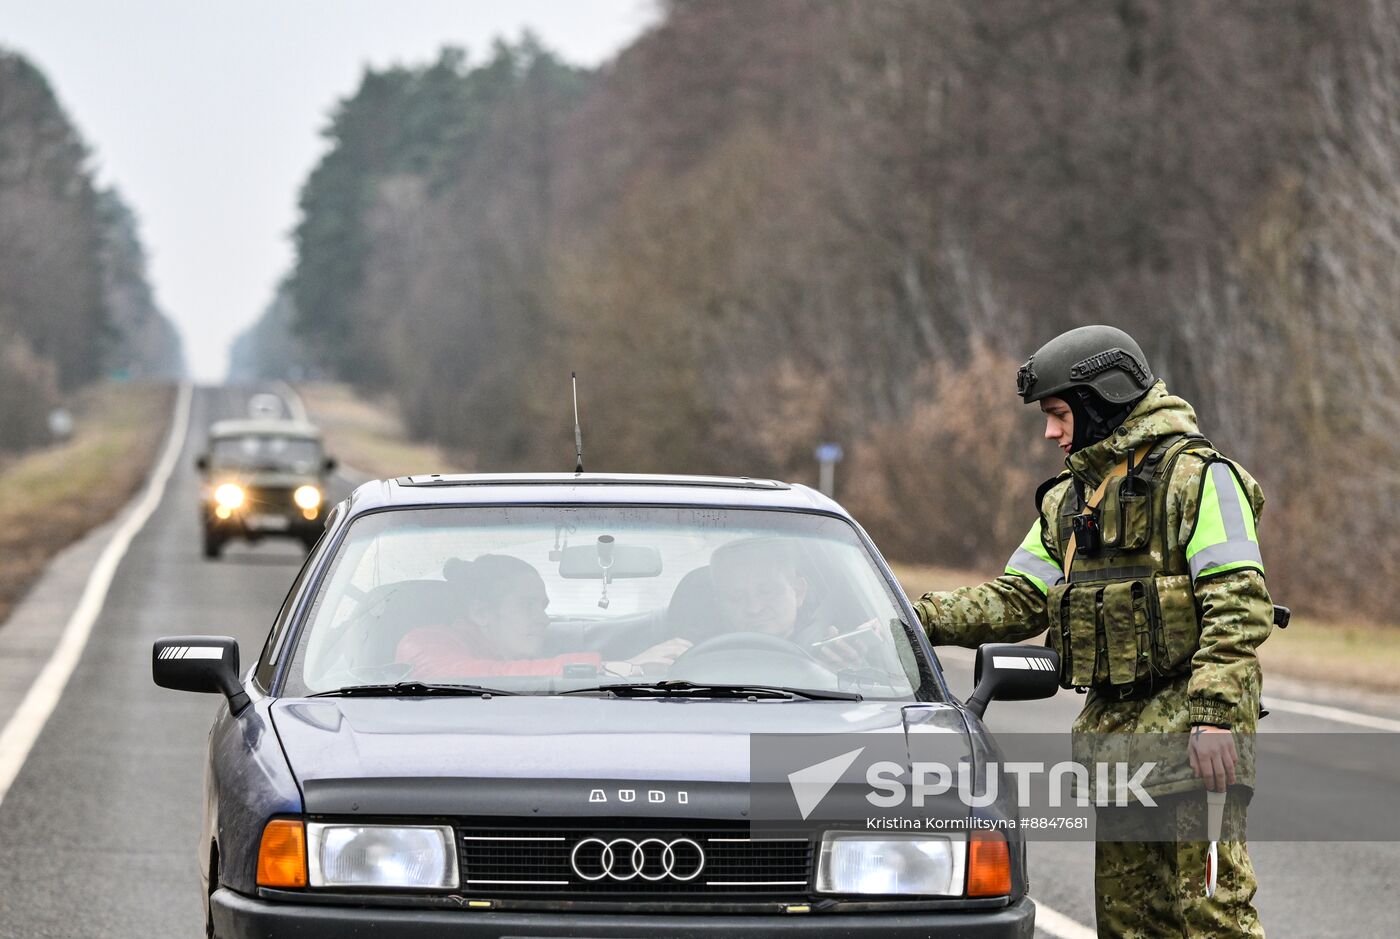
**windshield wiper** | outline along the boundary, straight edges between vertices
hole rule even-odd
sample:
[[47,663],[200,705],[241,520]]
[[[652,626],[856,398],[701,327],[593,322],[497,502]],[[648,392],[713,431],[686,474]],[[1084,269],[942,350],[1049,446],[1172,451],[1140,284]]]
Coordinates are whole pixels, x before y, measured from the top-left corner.
[[349,686],[313,694],[309,697],[328,696],[406,696],[410,697],[423,696],[473,696],[486,697],[498,695],[514,695],[516,692],[468,684],[430,684],[417,681],[402,681],[390,684],[370,684]]
[[619,697],[672,696],[703,697],[750,697],[790,699],[796,697],[813,700],[861,701],[863,696],[854,692],[819,690],[767,685],[698,683],[682,680],[663,680],[654,682],[616,683],[563,691],[560,695],[593,694],[612,694]]

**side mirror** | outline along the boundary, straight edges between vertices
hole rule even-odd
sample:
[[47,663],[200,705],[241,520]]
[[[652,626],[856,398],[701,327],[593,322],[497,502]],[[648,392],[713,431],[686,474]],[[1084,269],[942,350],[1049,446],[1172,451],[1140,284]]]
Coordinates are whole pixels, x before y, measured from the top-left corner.
[[328,456],[324,459],[323,463],[324,473],[334,473],[338,466],[338,462],[335,457]]
[[207,455],[202,454],[196,457],[195,464],[196,469],[202,472],[208,471],[209,465],[209,459]]
[[965,702],[967,709],[981,718],[991,700],[1031,700],[1052,697],[1059,689],[1059,656],[1054,650],[1044,647],[1015,644],[985,644],[978,647],[974,671],[974,692]]
[[177,636],[158,639],[153,645],[152,662],[153,681],[159,686],[176,690],[207,693],[223,693],[229,701],[230,712],[236,715],[248,705],[249,698],[242,688],[239,676],[239,648],[236,640],[230,637],[210,636]]

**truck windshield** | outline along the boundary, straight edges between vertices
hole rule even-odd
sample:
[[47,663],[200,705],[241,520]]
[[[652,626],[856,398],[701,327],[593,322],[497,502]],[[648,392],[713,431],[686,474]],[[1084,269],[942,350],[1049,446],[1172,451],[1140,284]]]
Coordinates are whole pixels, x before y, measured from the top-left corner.
[[275,434],[248,434],[234,437],[222,437],[211,441],[211,464],[217,467],[230,468],[283,468],[299,472],[314,472],[321,459],[321,448],[318,440]]
[[927,696],[933,686],[890,587],[853,527],[836,517],[776,511],[672,507],[528,506],[404,509],[369,515],[353,522],[317,592],[295,647],[283,694],[303,695],[362,685],[412,682],[484,685],[521,694],[552,694],[613,683],[686,682],[854,692],[867,699]]

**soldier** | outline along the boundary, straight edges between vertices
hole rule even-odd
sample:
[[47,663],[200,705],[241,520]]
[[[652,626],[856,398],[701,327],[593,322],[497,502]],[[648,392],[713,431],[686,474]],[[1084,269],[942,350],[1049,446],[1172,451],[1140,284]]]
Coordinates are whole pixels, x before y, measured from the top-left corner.
[[[933,643],[965,646],[1027,639],[1045,631],[1061,658],[1061,685],[1087,694],[1073,729],[1076,743],[1135,733],[1181,735],[1186,753],[1146,788],[1173,825],[1187,831],[1204,816],[1204,788],[1228,791],[1227,831],[1242,831],[1244,810],[1253,786],[1252,738],[1260,710],[1261,674],[1255,649],[1268,635],[1274,619],[1255,528],[1265,499],[1253,477],[1200,436],[1193,408],[1155,379],[1138,344],[1124,332],[1104,325],[1069,330],[1043,346],[1018,371],[1018,392],[1026,403],[1038,402],[1046,418],[1045,436],[1065,452],[1067,470],[1041,486],[1036,499],[1038,516],[1000,577],[983,585],[925,594],[914,606]],[[1200,840],[1110,841],[1102,837],[1118,809],[1101,809],[1095,868],[1098,935],[1132,939],[1153,936],[1264,936],[1252,900],[1257,884],[1242,838],[1219,844],[1218,888],[1206,897],[1206,843]]]

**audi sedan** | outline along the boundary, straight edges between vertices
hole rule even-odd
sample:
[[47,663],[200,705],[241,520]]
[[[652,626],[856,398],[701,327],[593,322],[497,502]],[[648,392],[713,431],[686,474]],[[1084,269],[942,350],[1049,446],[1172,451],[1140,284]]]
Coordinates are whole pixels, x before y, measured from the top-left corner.
[[909,603],[868,537],[840,506],[806,487],[756,479],[580,475],[424,476],[366,483],[333,509],[252,667],[243,672],[234,640],[202,635],[157,640],[152,667],[158,685],[225,696],[209,739],[205,816],[197,854],[212,936],[749,937],[795,935],[1032,936],[1035,908],[1026,895],[1025,849],[1008,798],[965,806],[952,794],[916,810],[955,823],[917,832],[896,820],[877,823],[862,760],[883,751],[881,794],[889,805],[889,774],[937,742],[951,761],[986,768],[998,754],[979,717],[988,699],[1044,697],[1056,691],[1052,651],[1017,646],[1018,669],[999,669],[990,655],[968,704],[952,698]]

